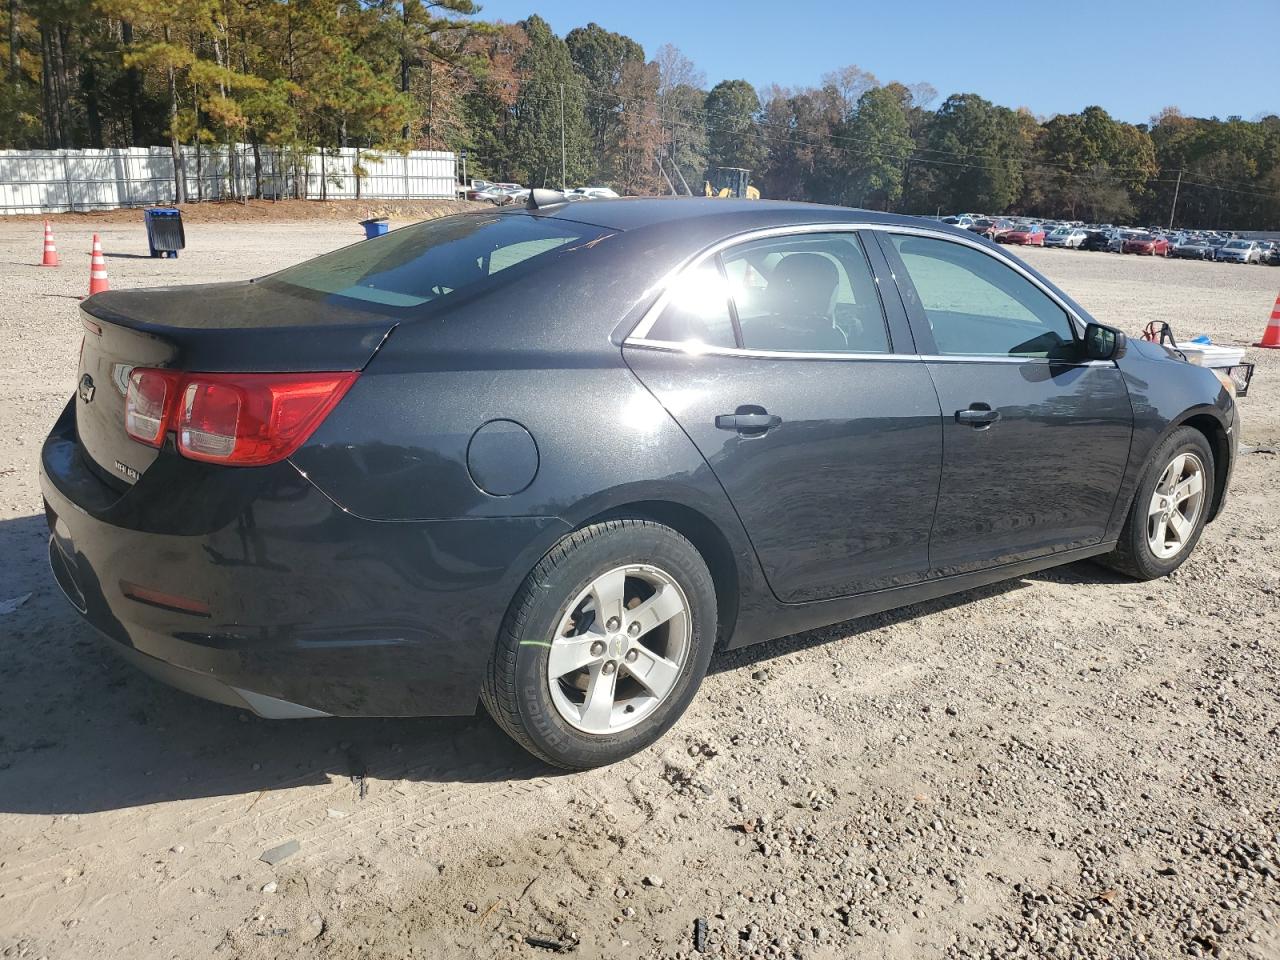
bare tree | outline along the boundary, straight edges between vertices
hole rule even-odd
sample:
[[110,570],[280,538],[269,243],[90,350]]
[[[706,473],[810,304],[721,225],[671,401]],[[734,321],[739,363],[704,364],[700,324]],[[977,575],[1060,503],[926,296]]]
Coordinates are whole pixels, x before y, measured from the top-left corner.
[[853,116],[859,99],[869,90],[881,85],[873,73],[852,64],[827,73],[822,76],[822,87],[832,89],[838,98],[841,111],[841,118],[847,120]]

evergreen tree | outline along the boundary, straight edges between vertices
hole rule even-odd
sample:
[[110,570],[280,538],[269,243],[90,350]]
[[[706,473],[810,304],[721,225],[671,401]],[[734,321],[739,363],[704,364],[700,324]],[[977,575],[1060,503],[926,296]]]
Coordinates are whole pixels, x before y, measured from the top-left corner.
[[585,118],[585,93],[583,79],[574,69],[567,45],[553,33],[546,21],[535,15],[520,23],[528,43],[516,66],[522,82],[513,108],[514,122],[512,131],[513,169],[521,182],[533,186],[564,186],[583,181],[591,171],[590,137]]
[[867,91],[858,99],[854,115],[840,127],[848,141],[843,144],[848,152],[842,171],[845,188],[839,202],[874,209],[889,209],[901,199],[906,162],[913,148],[907,117],[903,109],[901,98],[888,88],[878,87]]
[[708,167],[742,167],[760,174],[768,151],[758,122],[761,106],[757,93],[750,83],[744,80],[727,80],[717,84],[706,96],[705,109],[708,138]]
[[620,129],[626,121],[626,112],[644,113],[648,105],[636,103],[633,96],[638,92],[648,93],[648,103],[653,103],[657,88],[636,90],[637,79],[643,72],[632,71],[629,77],[630,91],[623,91],[624,78],[629,68],[644,65],[645,60],[643,48],[629,37],[608,31],[593,22],[586,26],[569,31],[565,39],[574,67],[583,80],[586,93],[587,124],[590,131],[592,158],[597,161],[597,169],[592,172],[593,178],[607,168],[607,156],[617,150]]

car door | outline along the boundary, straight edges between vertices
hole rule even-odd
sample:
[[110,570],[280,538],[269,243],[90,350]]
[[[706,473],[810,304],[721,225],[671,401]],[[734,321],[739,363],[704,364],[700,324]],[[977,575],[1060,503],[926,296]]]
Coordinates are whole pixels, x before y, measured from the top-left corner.
[[880,233],[880,245],[892,267],[919,348],[939,398],[944,422],[942,476],[930,550],[933,575],[949,575],[1101,542],[1128,458],[1133,416],[1126,386],[1115,362],[1084,360],[1078,324],[1065,305],[1033,276],[973,243],[900,231]]
[[927,371],[915,354],[904,312],[894,292],[887,318],[862,238],[854,230],[808,228],[800,231],[769,231],[727,246],[683,273],[623,345],[626,361],[693,440],[734,504],[773,591],[782,601],[800,602],[846,595],[922,580],[928,574],[928,537],[933,518],[941,461],[941,412]]

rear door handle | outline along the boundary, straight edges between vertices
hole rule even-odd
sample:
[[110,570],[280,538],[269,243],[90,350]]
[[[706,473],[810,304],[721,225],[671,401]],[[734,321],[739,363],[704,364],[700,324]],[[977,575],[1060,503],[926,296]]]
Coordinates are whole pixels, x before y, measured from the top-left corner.
[[999,411],[991,409],[989,405],[984,403],[974,403],[967,409],[955,411],[955,418],[958,423],[969,425],[977,430],[987,428],[1000,419],[1001,415]]
[[722,415],[717,415],[715,419],[716,428],[728,430],[735,430],[740,433],[751,434],[761,433],[782,423],[782,417],[761,412],[759,413],[741,413]]

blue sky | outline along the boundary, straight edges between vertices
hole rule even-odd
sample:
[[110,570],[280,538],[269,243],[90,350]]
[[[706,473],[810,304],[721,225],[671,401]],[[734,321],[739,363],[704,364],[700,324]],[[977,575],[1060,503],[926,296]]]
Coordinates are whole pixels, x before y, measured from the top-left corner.
[[884,81],[929,82],[945,95],[971,91],[1010,107],[1024,106],[1041,115],[1077,111],[1090,104],[1099,104],[1119,119],[1141,123],[1167,105],[1177,105],[1186,115],[1252,118],[1261,112],[1280,113],[1280,0],[1233,0],[1227,4],[1205,0],[1071,0],[989,3],[984,0],[790,0],[786,3],[724,0],[706,4],[660,0],[621,3],[578,0],[481,0],[483,18],[515,21],[537,12],[560,34],[591,21],[638,40],[649,55],[665,42],[674,43],[706,73],[709,84],[741,76],[761,88],[771,82],[792,86],[816,85],[824,72],[853,62]]

